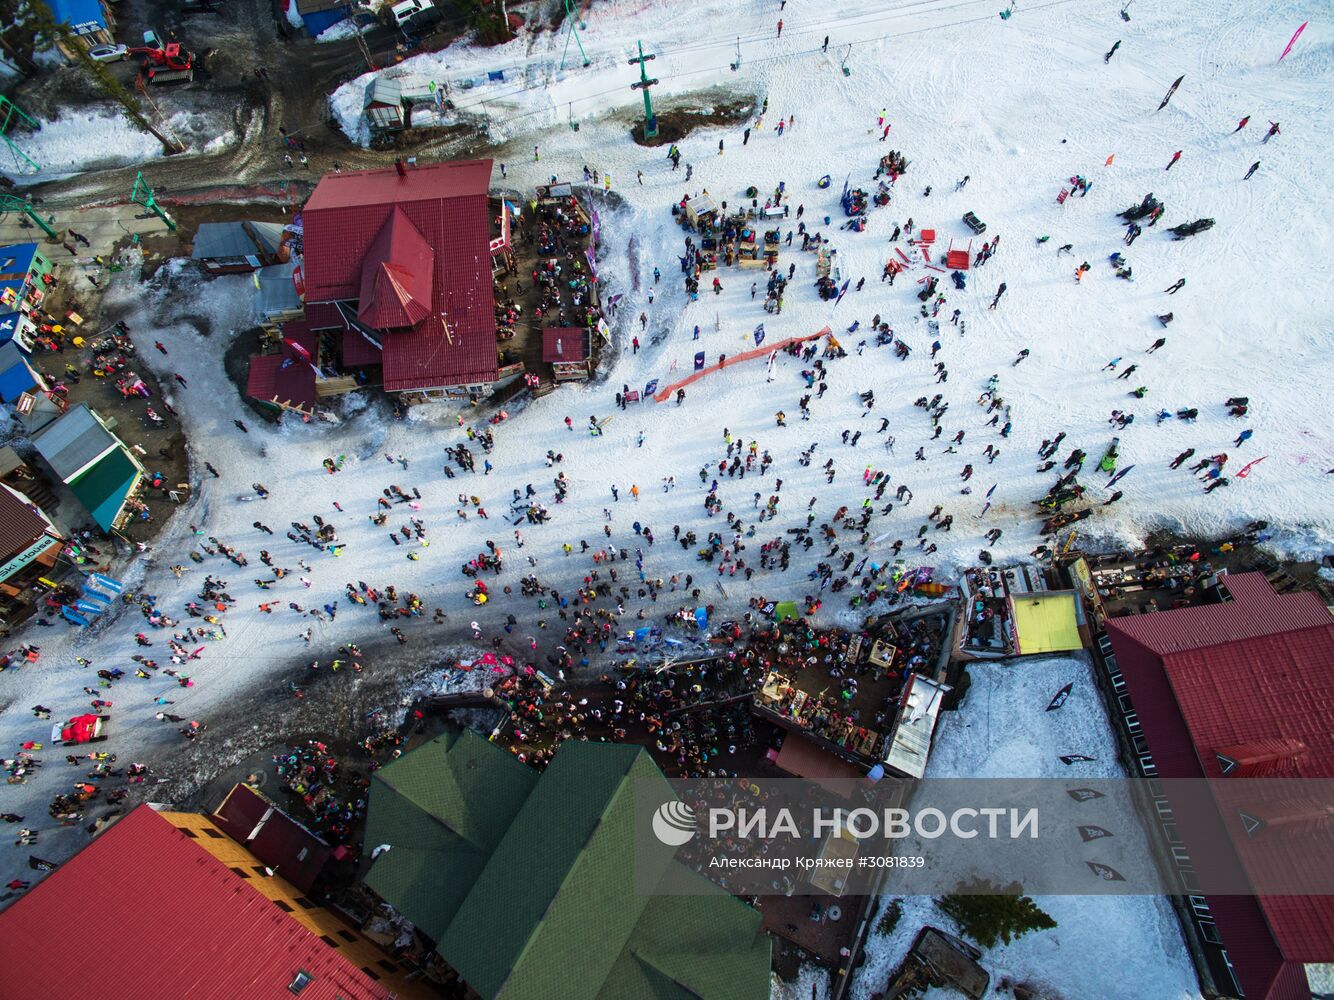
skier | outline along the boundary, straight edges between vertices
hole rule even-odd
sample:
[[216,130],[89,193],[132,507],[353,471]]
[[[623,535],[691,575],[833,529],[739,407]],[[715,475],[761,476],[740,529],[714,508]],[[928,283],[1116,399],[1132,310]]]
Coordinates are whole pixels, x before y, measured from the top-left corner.
[[1248,181],[1260,167],[1260,161],[1258,160],[1251,165],[1243,179]]
[[1164,290],[1167,294],[1174,294],[1186,285],[1186,279],[1182,276],[1178,281],[1168,288]]
[[1234,441],[1234,447],[1238,447],[1253,436],[1253,430],[1248,428],[1242,431]]
[[1269,130],[1267,132],[1262,142],[1267,144],[1270,138],[1280,133],[1279,123],[1271,121]]
[[1019,352],[1012,366],[1016,366],[1028,357],[1030,353],[1029,349],[1025,348]]
[[783,29],[783,20],[779,19],[777,23],[777,37],[781,38],[781,34]]
[[1177,150],[1173,155],[1165,170],[1170,170],[1172,166],[1178,162],[1182,155],[1182,150]]
[[1113,492],[1109,499],[1104,502],[1103,506],[1111,505],[1123,497],[1123,491],[1118,490]]
[[988,308],[991,310],[995,310],[1000,299],[1007,289],[1007,284],[1002,281],[999,285],[993,299]]
[[1234,132],[1238,132],[1242,129],[1247,126],[1250,120],[1250,115],[1243,117],[1240,119]]
[[1117,379],[1127,379],[1136,371],[1138,366],[1136,364],[1132,364],[1117,376]]
[[1146,350],[1146,353],[1151,354],[1153,353],[1158,349],[1165,345],[1166,342],[1166,338],[1160,337],[1154,341],[1150,348]]
[[1119,48],[1121,44],[1121,40],[1117,40],[1108,52],[1104,56],[1104,63],[1109,63],[1110,59]]

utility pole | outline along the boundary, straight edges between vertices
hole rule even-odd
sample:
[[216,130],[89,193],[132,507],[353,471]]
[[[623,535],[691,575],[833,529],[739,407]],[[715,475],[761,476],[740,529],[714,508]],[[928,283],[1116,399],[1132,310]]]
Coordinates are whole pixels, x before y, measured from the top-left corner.
[[654,54],[644,55],[642,41],[638,43],[639,57],[628,60],[630,65],[638,64],[641,71],[641,81],[632,84],[632,89],[642,89],[644,98],[645,113],[644,136],[646,140],[656,138],[658,134],[657,122],[651,105],[650,87],[659,83],[656,78],[652,79],[648,78],[646,70],[646,62],[655,58]]
[[575,0],[564,0],[565,17],[567,28],[565,44],[559,69],[564,69],[570,39],[573,35],[583,61],[582,65],[587,68],[591,63],[583,49],[578,30],[579,20]]
[[160,207],[150,186],[139,170],[132,191],[131,199],[132,203],[140,204],[159,217],[167,226],[170,231],[176,231],[178,227],[176,222]]

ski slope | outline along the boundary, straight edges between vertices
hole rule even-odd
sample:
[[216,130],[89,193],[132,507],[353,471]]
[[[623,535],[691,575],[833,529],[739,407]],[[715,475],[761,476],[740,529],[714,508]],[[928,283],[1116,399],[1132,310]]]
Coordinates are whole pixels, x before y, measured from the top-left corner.
[[[401,64],[404,71],[457,81],[506,67],[507,81],[452,96],[502,146],[508,186],[525,193],[554,175],[579,183],[584,164],[611,176],[615,199],[597,198],[605,239],[599,267],[609,294],[624,293],[604,381],[560,389],[497,426],[492,474],[444,479],[443,448],[466,440],[451,407],[420,407],[403,423],[383,420],[383,408],[352,399],[338,424],[232,427],[240,401],[220,369],[231,335],[253,323],[248,278],[199,279],[175,267],[146,289],[125,272],[112,283],[105,314],[127,318],[147,365],[191,383],[170,391],[198,459],[217,466],[148,552],[115,572],[177,616],[210,571],[228,580],[240,603],[226,618],[228,635],[191,666],[194,688],[127,678],[116,685],[110,748],[126,761],[172,752],[181,738],[153,717],[152,695],[177,697],[176,713],[204,720],[349,640],[369,648],[383,629],[372,611],[340,604],[336,622],[256,609],[262,599],[320,607],[357,579],[417,592],[457,623],[477,618],[489,635],[511,610],[531,633],[538,610],[516,596],[530,554],[543,581],[566,590],[594,567],[577,543],[603,544],[603,508],[613,510],[611,543],[643,551],[649,577],[694,573],[707,601],[737,608],[752,594],[801,598],[824,548],[795,553],[792,570],[712,584],[713,571],[671,542],[671,525],[703,535],[726,524],[704,516],[699,469],[724,457],[723,428],[776,459],[764,481],[720,479],[723,506],[754,524],[753,492],[782,495],[777,522],[761,524],[746,554],[804,521],[809,497],[819,524],[868,495],[859,478],[868,464],[913,489],[913,504],[872,520],[874,559],[903,537],[905,560],[932,564],[944,578],[988,547],[998,560],[1023,559],[1040,541],[1031,505],[1060,471],[1036,474],[1038,444],[1060,432],[1090,455],[1083,481],[1103,499],[1094,466],[1110,440],[1113,408],[1137,417],[1120,435],[1123,500],[1079,525],[1082,545],[1133,544],[1154,529],[1221,535],[1263,517],[1276,552],[1315,558],[1329,549],[1334,430],[1329,414],[1331,243],[1324,136],[1334,132],[1332,30],[1316,21],[1283,63],[1274,60],[1305,13],[1295,2],[1235,11],[1193,0],[1162,8],[1132,6],[1128,24],[1111,1],[1068,0],[1022,7],[1003,22],[990,2],[822,5],[799,0],[786,4],[701,3],[685,17],[666,3],[595,4],[582,37],[592,65],[557,70],[564,39],[542,37],[479,53],[462,47]],[[668,206],[701,190],[736,204],[749,184],[771,192],[781,181],[808,225],[828,234],[844,278],[868,280],[835,306],[814,294],[814,257],[784,248],[781,265],[797,264],[781,315],[766,314],[748,289],[760,272],[720,269],[723,293],[686,302],[675,260],[683,241]],[[43,645],[39,665],[0,674],[0,742],[11,749],[50,730],[28,710],[39,702],[65,718],[87,706],[76,655],[128,669],[140,617],[124,613],[87,634],[35,628],[21,637]],[[1155,968],[1168,997],[1194,995],[1179,942],[1155,912],[1098,911],[1061,900],[1060,960],[1073,969]],[[879,281],[896,222],[936,228],[936,251],[968,244],[962,213],[974,210],[1003,241],[996,256],[947,297],[940,336],[949,382],[936,385],[926,322],[916,318],[919,265],[890,288]],[[803,364],[782,356],[770,384],[762,360],[695,383],[684,406],[645,404],[615,412],[614,392],[687,373],[697,349],[711,362],[749,347],[760,322],[770,343],[831,325],[850,354],[829,364],[829,389],[805,424],[796,418]],[[626,136],[641,99],[626,59],[643,33],[661,108],[747,96],[770,102],[763,124],[743,147],[741,129],[700,131],[682,143],[682,170]],[[419,488],[432,544],[413,561],[367,520],[388,483]],[[843,177],[865,187],[887,148],[903,150],[911,167],[861,234],[838,230]],[[492,539],[504,549],[515,594],[476,613],[458,568]],[[1234,454],[1228,469],[1264,456],[1250,476],[1206,497],[1194,476],[1166,464],[1187,447]],[[48,799],[73,779],[55,762],[0,794],[0,807],[43,822]],[[334,520],[347,547],[338,559],[283,539],[286,524],[318,513]],[[1127,250],[1116,213],[1152,191],[1168,205],[1164,221]],[[530,482],[555,515],[547,526],[522,525],[523,549],[498,514]],[[843,331],[879,313],[914,351],[906,362]],[[188,562],[193,526],[246,552],[251,566]],[[974,402],[993,372],[1012,411],[1013,434],[1002,440]],[[939,551],[926,558],[913,548],[918,526],[936,503],[955,516],[953,532],[929,532]],[[86,841],[81,829],[45,829],[33,852],[58,861]],[[280,565],[311,564],[265,593],[252,587],[264,546]],[[1057,960],[1037,937],[1000,957],[1025,973]],[[429,662],[442,630],[409,621],[407,655]],[[940,441],[913,400],[939,392],[951,403]],[[571,495],[555,506],[546,449],[562,451]],[[1162,229],[1205,215],[1218,220],[1212,232],[1174,243]],[[28,875],[26,849],[0,849],[0,876]],[[1094,182],[1088,196],[1056,205],[1056,193],[1078,172]],[[478,496],[492,520],[456,518],[458,491]],[[1105,258],[1118,249],[1132,261],[1135,282],[1116,280]],[[1140,365],[1132,384],[1099,369],[1115,356]],[[1195,406],[1199,421],[1154,423],[1156,410]],[[333,96],[341,115],[359,107],[364,80]],[[592,415],[613,418],[600,439],[575,432]],[[1224,399],[1250,396],[1248,420],[1228,418]],[[268,502],[237,502],[256,479],[273,491]],[[845,602],[827,594],[825,616],[853,621]],[[629,528],[633,520],[653,527],[658,543],[649,548]],[[1171,81],[1186,78],[1166,110],[1154,112]],[[883,416],[897,441],[891,454],[875,430]],[[872,387],[878,403],[865,418],[856,394]],[[960,494],[963,463],[976,468],[971,494]],[[668,593],[651,614],[693,602]],[[1267,120],[1282,122],[1282,135],[1261,146]],[[349,461],[331,478],[320,461],[341,455]],[[956,430],[967,434],[958,454],[941,454]],[[985,307],[1001,280],[1009,287],[994,313]],[[840,444],[843,429],[864,431],[858,448]],[[887,143],[878,142],[881,108],[893,126]],[[812,442],[820,443],[810,468],[795,460]],[[257,517],[280,532],[273,540],[250,527]],[[832,457],[838,477],[828,486],[819,466]],[[1244,426],[1256,433],[1241,449],[1230,443]],[[1079,261],[1093,265],[1082,285],[1072,279]],[[1024,730],[1024,742],[1045,751],[1041,733]],[[947,319],[956,307],[967,326],[963,336]],[[993,526],[1005,532],[994,547],[980,537]],[[1161,291],[1183,276],[1188,285],[1170,298]],[[1170,309],[1176,319],[1163,331],[1154,316]],[[1152,356],[1142,353],[1161,334],[1168,344]],[[664,275],[649,305],[653,266]]]

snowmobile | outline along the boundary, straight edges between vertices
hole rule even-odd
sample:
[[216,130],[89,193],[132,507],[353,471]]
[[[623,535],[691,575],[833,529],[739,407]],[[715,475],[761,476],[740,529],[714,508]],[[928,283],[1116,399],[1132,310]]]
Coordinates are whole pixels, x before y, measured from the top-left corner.
[[1119,456],[1119,437],[1114,437],[1098,466],[1101,470],[1110,474],[1115,472],[1117,460]]
[[1148,193],[1139,206],[1133,206],[1121,212],[1119,216],[1127,221],[1135,221],[1148,215],[1157,208],[1162,207],[1162,203],[1154,197],[1153,193]]
[[1192,222],[1178,225],[1170,229],[1175,239],[1180,240],[1207,230],[1214,226],[1215,220],[1211,218],[1201,218]]
[[1083,510],[1059,514],[1044,521],[1041,531],[1042,535],[1051,534],[1068,525],[1089,517],[1093,512],[1094,508],[1088,508]]

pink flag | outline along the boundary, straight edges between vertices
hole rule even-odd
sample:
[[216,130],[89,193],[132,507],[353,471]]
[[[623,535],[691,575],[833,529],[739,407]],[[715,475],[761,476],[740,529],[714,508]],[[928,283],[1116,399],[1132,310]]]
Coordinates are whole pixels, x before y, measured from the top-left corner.
[[1296,31],[1285,48],[1279,59],[1280,62],[1289,53],[1309,22],[1303,23]]
[[1268,456],[1262,456],[1259,458],[1255,459],[1248,463],[1236,473],[1236,478],[1243,479],[1247,477],[1253,467],[1264,460]]

